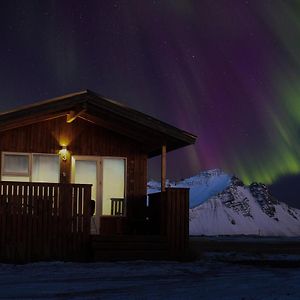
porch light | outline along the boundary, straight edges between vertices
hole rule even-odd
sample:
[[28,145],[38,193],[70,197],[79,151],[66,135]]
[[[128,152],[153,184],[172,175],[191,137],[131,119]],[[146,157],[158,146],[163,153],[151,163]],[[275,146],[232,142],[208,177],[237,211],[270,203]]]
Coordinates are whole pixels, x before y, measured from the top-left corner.
[[66,146],[62,146],[62,148],[59,152],[60,155],[62,160],[65,161],[67,160],[68,151]]

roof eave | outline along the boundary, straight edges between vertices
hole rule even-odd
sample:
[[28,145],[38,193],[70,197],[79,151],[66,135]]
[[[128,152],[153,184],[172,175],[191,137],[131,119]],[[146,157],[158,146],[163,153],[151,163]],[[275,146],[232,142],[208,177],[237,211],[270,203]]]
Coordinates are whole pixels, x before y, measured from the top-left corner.
[[118,120],[122,120],[134,128],[135,126],[142,127],[148,131],[160,137],[159,141],[155,141],[156,146],[151,148],[158,148],[149,153],[149,157],[153,157],[159,154],[161,144],[167,144],[168,152],[195,143],[197,137],[190,133],[179,129],[171,125],[154,118],[150,116],[130,108],[116,101],[108,99],[88,90],[83,90],[78,92],[73,93],[17,108],[0,114],[0,130],[3,131],[13,128],[42,121],[44,116],[46,120],[52,117],[62,116],[80,105],[84,105],[87,113],[96,117],[98,112],[100,118],[102,112],[110,112],[112,116]]

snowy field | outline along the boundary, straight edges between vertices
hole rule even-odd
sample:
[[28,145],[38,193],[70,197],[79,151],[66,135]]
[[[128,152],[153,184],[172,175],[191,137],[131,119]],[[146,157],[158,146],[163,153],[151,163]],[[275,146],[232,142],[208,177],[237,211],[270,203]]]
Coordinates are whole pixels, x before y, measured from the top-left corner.
[[[257,299],[300,299],[300,268],[293,267],[287,268],[257,267],[217,261],[215,255],[211,255],[202,260],[187,263],[165,262],[146,262],[142,261],[132,262],[104,263],[38,263],[23,265],[0,265],[0,299],[234,299],[252,300]],[[293,260],[297,257],[281,257],[281,259]],[[225,260],[233,254],[222,256]]]

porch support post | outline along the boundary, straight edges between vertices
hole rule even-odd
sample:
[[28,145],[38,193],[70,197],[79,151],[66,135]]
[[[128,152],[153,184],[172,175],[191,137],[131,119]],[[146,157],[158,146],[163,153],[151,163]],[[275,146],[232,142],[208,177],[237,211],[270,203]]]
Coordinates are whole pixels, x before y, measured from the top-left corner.
[[162,145],[161,160],[161,191],[164,192],[165,192],[166,188],[166,145]]

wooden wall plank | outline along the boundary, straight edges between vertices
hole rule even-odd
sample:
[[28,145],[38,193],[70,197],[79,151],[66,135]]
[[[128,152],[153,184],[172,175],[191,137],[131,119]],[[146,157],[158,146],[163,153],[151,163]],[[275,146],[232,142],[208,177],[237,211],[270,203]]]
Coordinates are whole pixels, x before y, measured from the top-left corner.
[[[86,247],[89,240],[90,230],[90,216],[87,208],[89,204],[91,195],[91,185],[52,184],[50,183],[28,183],[0,182],[0,241],[1,245],[0,252],[0,261],[5,262],[23,262],[58,259],[62,260],[81,259],[86,255]],[[84,228],[82,221],[84,218]],[[73,207],[70,202],[74,203]]]
[[[143,200],[146,195],[147,173],[147,155],[143,149],[143,146],[127,137],[78,118],[69,124],[65,122],[65,117],[61,117],[22,127],[8,130],[0,133],[0,151],[17,152],[42,153],[50,153],[57,154],[64,144],[72,155],[85,155],[104,156],[127,157],[127,180],[126,185],[127,207],[127,212],[128,216],[134,215],[139,209],[139,202]],[[61,171],[60,182],[70,182],[71,174],[71,162],[69,158],[66,162],[61,161]]]
[[[188,229],[189,219],[189,190],[184,188],[166,188],[166,191],[161,193],[157,193],[149,195],[149,202],[148,215],[150,224],[152,228],[160,228],[160,233],[156,230],[155,234],[159,233],[166,236],[168,241],[170,257],[177,259],[184,256],[188,247],[189,233]],[[158,218],[159,212],[161,212],[161,218]]]

